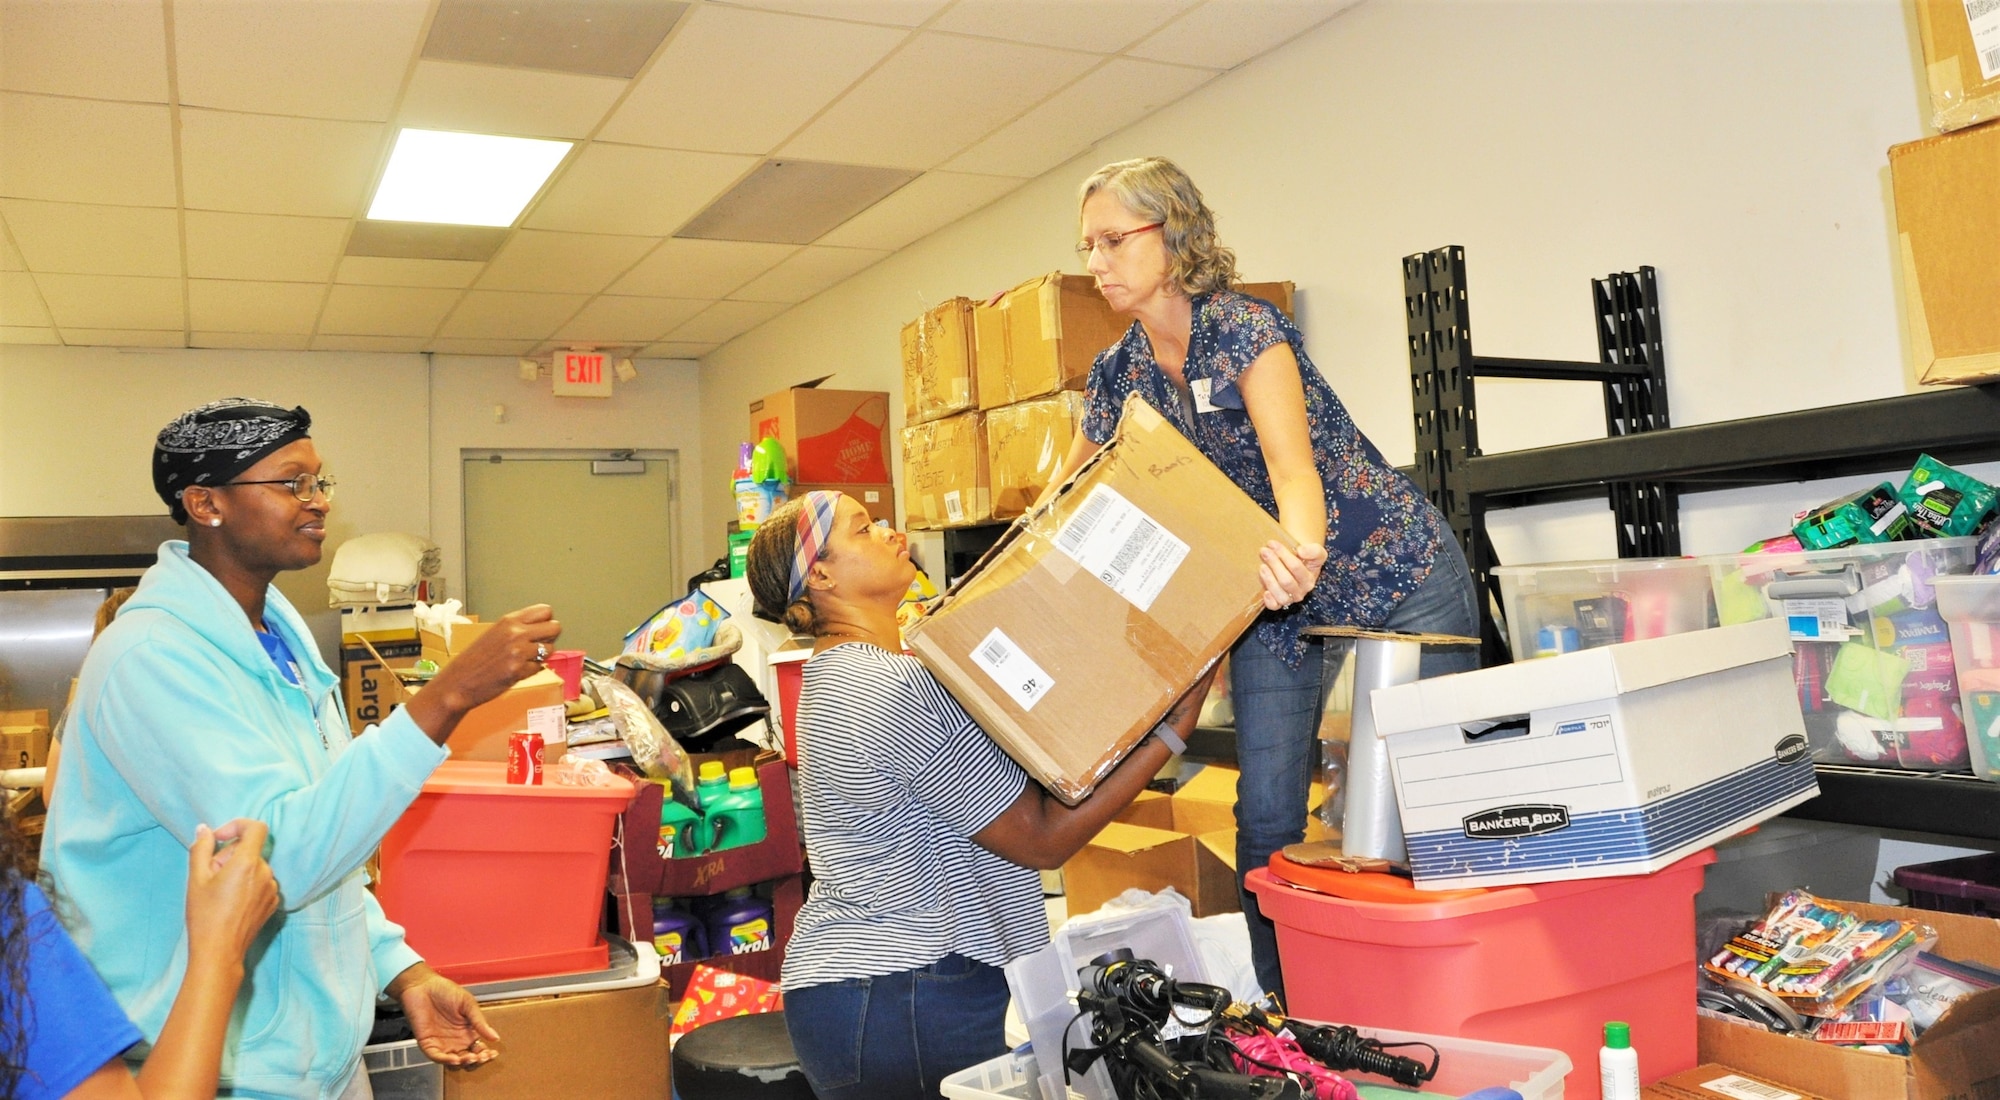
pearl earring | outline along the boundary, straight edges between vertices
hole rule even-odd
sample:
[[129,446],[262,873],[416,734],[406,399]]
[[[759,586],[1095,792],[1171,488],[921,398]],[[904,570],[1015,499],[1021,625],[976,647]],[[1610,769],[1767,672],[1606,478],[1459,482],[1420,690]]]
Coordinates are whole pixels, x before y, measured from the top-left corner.
[[222,522],[221,518],[212,518],[210,522],[210,527],[217,527],[221,526]]

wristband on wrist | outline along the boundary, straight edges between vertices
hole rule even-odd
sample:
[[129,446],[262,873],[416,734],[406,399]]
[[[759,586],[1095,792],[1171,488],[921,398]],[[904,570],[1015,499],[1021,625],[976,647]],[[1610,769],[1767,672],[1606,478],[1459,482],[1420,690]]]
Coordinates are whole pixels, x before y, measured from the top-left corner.
[[1170,751],[1174,755],[1179,756],[1184,754],[1187,747],[1185,742],[1170,724],[1164,721],[1155,726],[1152,732]]

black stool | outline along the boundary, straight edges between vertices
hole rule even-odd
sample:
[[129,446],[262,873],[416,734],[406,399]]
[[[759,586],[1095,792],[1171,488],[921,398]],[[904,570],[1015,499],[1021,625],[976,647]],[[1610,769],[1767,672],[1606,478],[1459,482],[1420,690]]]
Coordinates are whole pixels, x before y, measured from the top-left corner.
[[672,1059],[673,1086],[681,1100],[814,1100],[814,1095],[795,1054],[786,1027],[783,1011],[732,1017],[701,1026],[683,1036],[674,1047]]

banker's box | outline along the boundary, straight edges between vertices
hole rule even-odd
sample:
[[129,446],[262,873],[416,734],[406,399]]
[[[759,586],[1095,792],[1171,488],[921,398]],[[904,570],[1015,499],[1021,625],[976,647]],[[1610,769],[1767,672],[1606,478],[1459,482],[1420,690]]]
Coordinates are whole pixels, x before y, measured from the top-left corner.
[[1888,151],[1911,357],[1921,383],[1974,383],[2000,377],[2000,247],[2000,201],[1995,200],[2000,180],[2000,122],[1894,146]]
[[[1959,999],[1914,1043],[1909,1057],[1831,1046],[1792,1036],[1774,1034],[1747,1022],[1702,1015],[1697,1022],[1700,1059],[1740,1068],[1834,1100],[1957,1100],[1993,1096],[2000,1087],[2000,989],[1987,989]],[[2000,969],[2000,922],[1990,918],[1842,901],[1841,905],[1868,919],[1915,919],[1939,934],[1933,952],[1943,957]]]
[[1819,794],[1792,675],[1791,642],[1784,621],[1763,621],[1605,647],[1377,690],[1372,693],[1375,723],[1386,742],[1413,875],[1419,889],[1442,889],[1544,882],[1650,873]]
[[880,485],[892,481],[889,466],[889,396],[887,392],[841,390],[820,388],[831,374],[760,398],[749,405],[749,440],[756,443],[765,438],[777,438],[785,449],[792,483],[862,483]]
[[906,636],[910,649],[996,742],[1060,800],[1076,804],[1159,722],[1174,702],[1231,647],[1263,608],[1258,552],[1270,539],[1293,545],[1281,527],[1136,394],[1128,403],[1115,436],[1049,502],[1017,522]]

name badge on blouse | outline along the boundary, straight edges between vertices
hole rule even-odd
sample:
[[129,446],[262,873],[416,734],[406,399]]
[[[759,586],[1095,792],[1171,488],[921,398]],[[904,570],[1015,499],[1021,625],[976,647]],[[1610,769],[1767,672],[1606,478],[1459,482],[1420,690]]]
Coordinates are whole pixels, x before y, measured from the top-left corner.
[[1190,380],[1189,385],[1197,413],[1210,413],[1218,410],[1211,400],[1212,379],[1201,378]]

